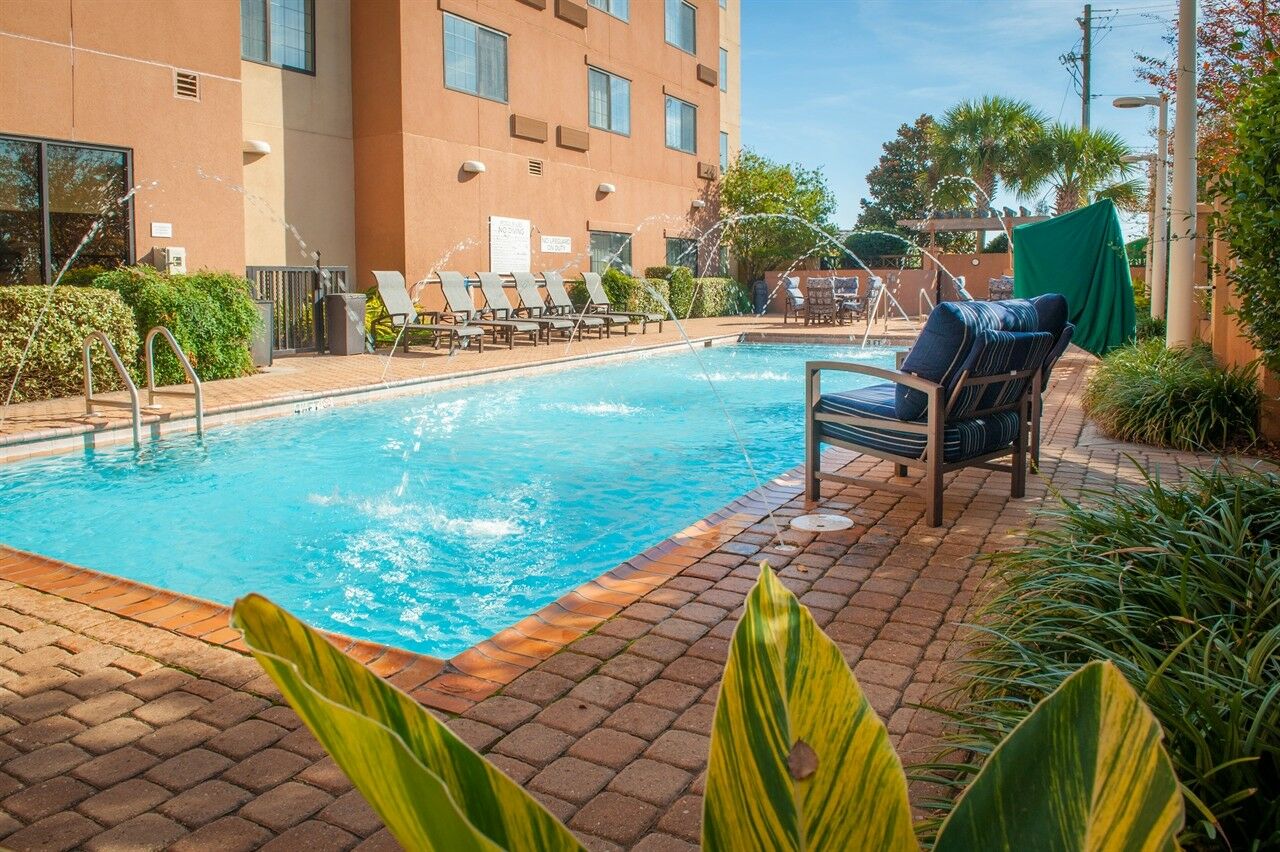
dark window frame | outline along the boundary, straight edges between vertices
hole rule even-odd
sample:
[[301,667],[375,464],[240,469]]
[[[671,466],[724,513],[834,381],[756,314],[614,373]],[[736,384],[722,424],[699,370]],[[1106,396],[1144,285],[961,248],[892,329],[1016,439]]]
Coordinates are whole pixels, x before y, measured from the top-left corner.
[[[617,251],[617,255],[609,266],[604,269],[592,271],[602,275],[608,268],[619,268],[626,267],[634,271],[633,259],[634,239],[634,233],[616,231],[588,230],[588,266],[594,266],[595,260],[592,256],[592,237],[596,235],[606,235],[610,237],[621,237],[622,247]],[[627,255],[625,263],[622,257],[623,252]],[[612,250],[609,254],[615,254]]]
[[[664,93],[664,143],[667,149],[695,156],[697,155],[697,141],[698,105],[668,93]],[[667,105],[669,101],[674,101],[692,110],[693,122],[692,147],[688,149],[671,145],[667,138],[669,131]]]
[[311,68],[304,68],[271,61],[270,8],[272,0],[263,0],[264,45],[268,56],[265,60],[244,55],[243,44],[243,33],[241,33],[241,60],[252,63],[315,77],[318,63],[316,44],[316,27],[315,0],[305,0],[307,7],[307,14],[311,22],[311,30],[309,36],[308,54],[311,62]]
[[[0,135],[0,142],[13,141],[39,144],[38,160],[40,195],[41,225],[41,280],[43,284],[52,284],[54,272],[52,261],[52,230],[50,220],[47,150],[48,145],[83,148],[124,155],[126,192],[130,192],[134,187],[134,153],[132,148],[5,133]],[[126,265],[136,264],[136,210],[132,195],[126,203],[128,208],[124,216],[126,231]]]
[[[588,64],[588,127],[628,138],[631,136],[631,109],[632,101],[631,94],[632,80],[598,66]],[[627,94],[628,107],[627,114],[627,128],[626,132],[609,127],[602,127],[591,122],[590,111],[590,94],[591,90],[590,71],[595,71],[606,76],[609,80],[609,120],[612,125],[613,87],[613,80],[620,80],[626,83],[628,89]]]

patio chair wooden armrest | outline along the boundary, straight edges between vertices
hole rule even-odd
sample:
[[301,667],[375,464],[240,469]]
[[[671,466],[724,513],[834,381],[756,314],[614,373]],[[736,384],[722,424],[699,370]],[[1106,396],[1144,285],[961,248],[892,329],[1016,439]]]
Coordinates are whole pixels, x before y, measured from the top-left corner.
[[806,361],[806,380],[812,379],[815,374],[824,371],[835,371],[856,373],[902,385],[927,393],[940,390],[941,386],[936,383],[912,374],[865,364],[831,361]]

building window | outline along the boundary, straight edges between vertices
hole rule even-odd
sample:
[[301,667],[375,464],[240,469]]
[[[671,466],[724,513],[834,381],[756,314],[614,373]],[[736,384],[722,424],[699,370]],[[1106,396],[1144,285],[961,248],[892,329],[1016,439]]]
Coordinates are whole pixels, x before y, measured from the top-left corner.
[[588,0],[589,5],[605,12],[624,21],[629,21],[629,0]]
[[593,127],[625,135],[630,133],[629,115],[630,109],[630,82],[626,79],[589,66],[588,70],[589,86],[589,124]]
[[666,142],[667,147],[689,153],[696,153],[696,109],[694,105],[667,95],[665,112]]
[[590,253],[591,272],[602,273],[611,267],[618,268],[629,275],[632,270],[632,239],[630,234],[613,232],[591,231],[589,235]]
[[670,267],[683,266],[696,274],[698,267],[698,245],[697,240],[689,238],[666,238],[666,265]]
[[720,8],[727,8],[727,0],[719,0],[719,4]]
[[719,135],[719,146],[720,168],[722,175],[729,167],[729,133],[721,131]]
[[314,0],[241,0],[242,58],[309,73],[314,72]]
[[719,55],[719,84],[721,91],[727,91],[728,65],[728,52],[725,48],[720,48]]
[[507,35],[445,12],[444,39],[445,84],[448,88],[505,103],[507,99]]
[[665,40],[670,44],[692,54],[696,52],[696,7],[682,0],[665,0]]
[[[34,284],[51,283],[71,257],[74,268],[96,265],[111,268],[132,262],[132,202],[120,203],[131,185],[129,151],[47,141],[0,137],[0,284]],[[99,223],[96,233],[76,254],[77,247],[92,232],[95,221]]]

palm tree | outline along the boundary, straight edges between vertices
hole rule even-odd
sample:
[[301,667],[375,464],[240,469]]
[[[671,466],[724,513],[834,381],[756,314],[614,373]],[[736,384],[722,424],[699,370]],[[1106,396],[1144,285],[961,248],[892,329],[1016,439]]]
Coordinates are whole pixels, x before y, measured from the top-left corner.
[[[972,179],[984,197],[977,201],[983,205],[991,205],[1000,181],[1011,187],[1022,185],[1030,147],[1044,132],[1046,118],[1028,103],[1000,96],[987,96],[977,100],[964,101],[949,110],[935,128],[936,159],[943,174],[959,174]],[[982,246],[982,232],[978,232],[978,245]]]
[[1062,214],[1103,198],[1111,198],[1122,210],[1141,211],[1146,205],[1146,192],[1143,179],[1131,176],[1135,170],[1134,164],[1126,161],[1133,152],[1118,134],[1107,130],[1085,129],[1055,122],[1030,148],[1017,187],[1024,198],[1050,190],[1054,196],[1055,213]]

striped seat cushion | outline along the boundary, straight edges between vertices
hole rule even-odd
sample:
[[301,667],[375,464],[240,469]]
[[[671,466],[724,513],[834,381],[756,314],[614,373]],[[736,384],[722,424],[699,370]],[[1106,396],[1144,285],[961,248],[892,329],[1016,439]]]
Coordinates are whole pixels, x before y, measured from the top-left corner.
[[[1045,362],[1054,342],[1054,336],[1047,332],[982,331],[960,372],[970,379],[993,377],[1039,369]],[[950,418],[965,418],[976,412],[1012,404],[1027,390],[1031,379],[1023,378],[1009,381],[997,381],[983,385],[972,384],[967,380],[958,392],[950,410]]]
[[[820,413],[851,415],[884,421],[885,427],[868,427],[818,421],[816,425],[820,438],[841,441],[910,458],[921,458],[925,449],[927,436],[894,429],[893,424],[901,422],[896,415],[895,396],[896,384],[886,383],[841,393],[823,394],[815,409]],[[985,417],[953,420],[947,423],[943,432],[944,460],[948,462],[960,461],[1012,445],[1017,435],[1020,418],[1018,411],[1007,411]]]
[[[1040,312],[1031,300],[1015,299],[997,302],[948,302],[937,305],[930,314],[923,329],[901,367],[903,371],[943,385],[948,396],[980,333],[989,330],[1031,332],[1040,330]],[[926,393],[900,385],[896,393],[896,413],[901,420],[916,420],[924,415],[927,402]]]

